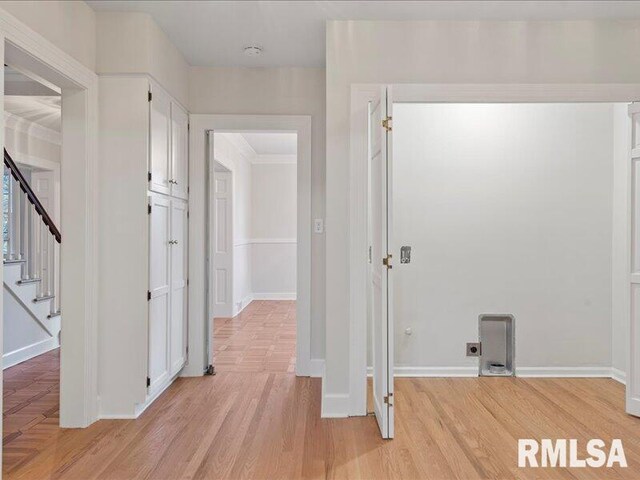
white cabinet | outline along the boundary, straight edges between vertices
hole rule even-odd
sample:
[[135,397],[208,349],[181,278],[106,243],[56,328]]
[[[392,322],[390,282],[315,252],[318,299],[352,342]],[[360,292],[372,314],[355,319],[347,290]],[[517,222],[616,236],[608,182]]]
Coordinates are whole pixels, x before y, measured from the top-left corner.
[[150,111],[149,115],[150,129],[149,189],[156,192],[168,194],[171,193],[171,185],[170,181],[172,176],[170,156],[171,128],[171,101],[167,94],[158,88],[154,88],[152,92],[150,86]]
[[174,102],[171,102],[171,135],[172,140],[171,157],[171,171],[172,173],[170,181],[171,185],[171,195],[178,198],[188,199],[188,115],[181,107]]
[[168,194],[175,197],[184,199],[188,199],[188,114],[162,90],[150,86],[150,156],[149,179],[149,190],[160,193]]
[[101,184],[99,191],[100,227],[99,259],[101,264],[100,307],[100,414],[113,418],[129,418],[138,414],[163,391],[180,372],[187,360],[188,232],[188,115],[172,97],[152,79],[145,75],[100,76],[98,113],[101,127],[99,173]]
[[148,391],[150,395],[163,388],[172,377],[184,366],[186,358],[187,286],[188,205],[186,201],[179,199],[173,199],[160,194],[150,193],[149,230],[149,270],[150,274],[148,356]]
[[149,302],[148,345],[148,376],[147,385],[150,393],[162,387],[169,379],[169,358],[168,347],[170,336],[169,326],[171,302],[171,270],[172,265],[170,237],[171,233],[171,200],[159,194],[151,194],[149,202],[150,209],[149,216]]
[[188,257],[187,253],[188,239],[188,204],[185,200],[171,199],[171,247],[171,272],[170,276],[171,292],[170,303],[171,307],[169,352],[170,372],[171,376],[175,375],[184,365],[186,360],[187,305],[187,277]]

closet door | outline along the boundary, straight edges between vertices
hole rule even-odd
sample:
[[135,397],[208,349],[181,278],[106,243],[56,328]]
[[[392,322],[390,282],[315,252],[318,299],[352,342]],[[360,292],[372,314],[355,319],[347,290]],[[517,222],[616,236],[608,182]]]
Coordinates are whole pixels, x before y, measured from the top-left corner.
[[170,158],[171,122],[171,103],[168,95],[158,88],[151,90],[150,111],[150,161],[149,171],[150,175],[149,184],[149,189],[154,192],[169,194],[171,193],[171,185],[168,181],[171,179]]
[[171,180],[170,178],[172,196],[185,199],[188,199],[188,115],[180,106],[172,102],[171,105],[171,126],[172,143]]
[[149,252],[150,256],[149,267],[149,289],[148,354],[148,394],[150,395],[167,381],[169,377],[169,332],[170,302],[170,247],[169,243],[170,231],[170,200],[166,197],[156,194],[150,194],[150,201],[151,210],[149,216]]
[[184,365],[186,358],[186,332],[187,310],[187,234],[188,230],[187,201],[172,199],[171,204],[171,305],[170,330],[170,376],[175,375]]

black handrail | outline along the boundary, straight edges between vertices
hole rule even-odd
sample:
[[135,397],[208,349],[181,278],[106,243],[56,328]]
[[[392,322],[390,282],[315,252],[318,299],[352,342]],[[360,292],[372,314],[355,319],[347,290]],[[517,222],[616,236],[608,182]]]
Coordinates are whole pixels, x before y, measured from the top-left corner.
[[35,194],[31,188],[31,187],[5,148],[4,151],[4,163],[25,193],[29,201],[34,207],[37,213],[41,216],[43,221],[58,243],[61,243],[61,234]]

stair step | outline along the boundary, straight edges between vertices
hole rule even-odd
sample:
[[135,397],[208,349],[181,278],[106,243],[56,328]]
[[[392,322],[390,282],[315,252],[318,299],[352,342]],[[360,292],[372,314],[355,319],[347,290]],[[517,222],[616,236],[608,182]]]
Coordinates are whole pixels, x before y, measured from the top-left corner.
[[35,278],[31,279],[22,279],[16,282],[17,285],[22,285],[40,282],[42,280],[39,278]]
[[59,309],[57,312],[53,312],[48,315],[47,318],[50,319],[57,317],[61,315],[61,311]]
[[34,303],[37,303],[49,300],[54,298],[56,296],[54,295],[45,295],[41,296],[38,296],[35,298],[33,300]]
[[4,259],[3,262],[5,264],[17,264],[24,263],[27,261],[24,259]]

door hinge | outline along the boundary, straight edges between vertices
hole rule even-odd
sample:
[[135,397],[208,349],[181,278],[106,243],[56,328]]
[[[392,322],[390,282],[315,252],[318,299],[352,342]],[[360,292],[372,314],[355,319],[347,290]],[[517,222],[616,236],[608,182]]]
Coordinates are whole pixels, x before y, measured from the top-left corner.
[[151,299],[151,292],[149,291],[147,291],[147,300],[150,301]]
[[394,405],[393,400],[393,393],[389,393],[388,395],[384,397],[384,403],[390,405],[388,406],[392,406]]
[[146,379],[146,386],[149,387],[150,387],[151,383],[150,377],[147,376]]
[[190,215],[188,210],[187,213],[187,217],[189,220]]
[[148,101],[151,102],[152,100],[152,92],[150,91],[148,91]]
[[189,285],[189,280],[187,277],[186,284],[188,287]]
[[383,119],[382,123],[383,129],[384,127],[386,131],[392,131],[392,117],[389,116],[384,119]]
[[391,260],[393,255],[389,254],[382,260],[384,266],[385,266],[389,269],[393,268],[392,267]]
[[152,174],[149,170],[148,175],[148,181],[151,182],[152,178]]
[[152,210],[152,207],[149,203],[148,208],[148,214],[151,214]]

